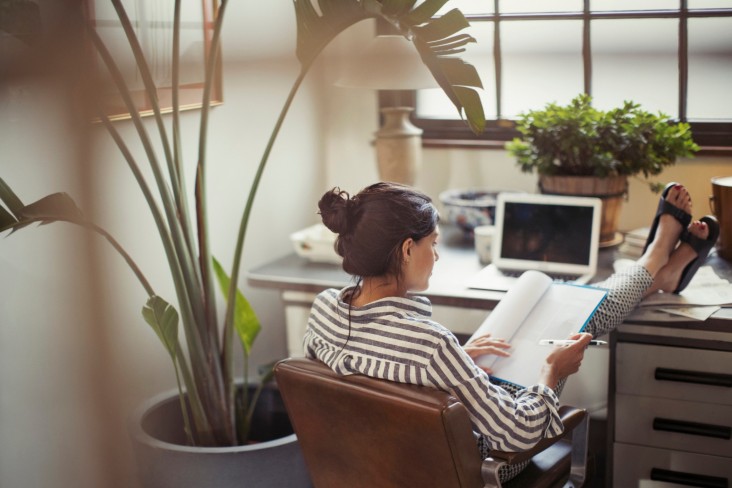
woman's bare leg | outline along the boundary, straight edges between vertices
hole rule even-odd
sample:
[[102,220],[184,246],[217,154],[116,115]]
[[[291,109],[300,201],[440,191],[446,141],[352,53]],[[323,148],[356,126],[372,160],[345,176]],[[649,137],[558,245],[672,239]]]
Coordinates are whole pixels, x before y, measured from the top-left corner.
[[[672,215],[665,214],[660,217],[658,226],[654,240],[648,247],[643,255],[638,259],[637,263],[643,266],[651,275],[654,279],[658,273],[667,263],[679,240],[680,235],[683,230],[682,226]],[[666,197],[666,201],[690,214],[692,213],[691,199],[687,190],[682,185],[678,185],[670,189]]]
[[[679,246],[674,250],[668,260],[667,264],[660,269],[654,278],[654,282],[644,295],[644,297],[659,291],[669,292],[673,292],[678,285],[683,271],[689,263],[697,257],[696,251],[687,243],[681,242]],[[687,230],[692,234],[702,239],[706,239],[709,234],[709,229],[706,223],[698,221],[693,221]]]
[[[638,305],[643,298],[651,291],[657,291],[661,288],[655,288],[656,277],[667,264],[678,243],[683,228],[682,224],[671,215],[665,214],[660,217],[654,239],[634,265],[615,273],[606,280],[595,285],[607,290],[608,294],[588,323],[584,331],[591,333],[595,337],[602,336],[617,327]],[[670,189],[666,196],[666,201],[691,214],[691,200],[687,190],[683,186],[679,185]]]

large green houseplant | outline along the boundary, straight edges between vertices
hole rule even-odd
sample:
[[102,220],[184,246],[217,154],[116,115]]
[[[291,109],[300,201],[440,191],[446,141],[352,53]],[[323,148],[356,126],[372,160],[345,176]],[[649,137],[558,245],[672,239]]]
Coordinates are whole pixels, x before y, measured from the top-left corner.
[[[330,41],[349,26],[369,18],[383,18],[410,40],[444,91],[475,132],[481,131],[485,123],[482,107],[475,88],[481,86],[476,70],[457,56],[473,38],[459,32],[469,25],[461,12],[455,9],[439,17],[434,16],[448,0],[426,0],[415,7],[416,0],[294,0],[297,28],[296,54],[301,67],[272,131],[250,187],[240,221],[231,270],[228,274],[211,255],[211,244],[207,226],[209,210],[206,195],[206,149],[212,79],[220,50],[219,41],[228,0],[221,0],[215,15],[213,37],[207,60],[200,123],[200,135],[193,205],[189,204],[180,145],[179,105],[177,98],[181,0],[171,3],[174,22],[172,45],[173,101],[172,117],[166,120],[161,113],[149,66],[121,0],[111,0],[132,49],[148,96],[152,102],[154,122],[164,155],[157,154],[150,134],[133,102],[130,90],[108,49],[92,26],[87,26],[88,37],[110,74],[130,114],[138,138],[127,142],[102,110],[97,114],[119,149],[141,189],[156,224],[176,291],[177,305],[158,295],[149,280],[115,238],[97,224],[88,220],[67,193],[55,193],[27,205],[0,177],[0,232],[20,229],[34,223],[68,222],[96,232],[105,238],[125,260],[150,297],[141,309],[144,319],[154,330],[172,360],[179,388],[183,427],[188,444],[198,446],[232,446],[245,443],[249,435],[251,417],[260,388],[251,397],[238,398],[235,391],[234,348],[238,343],[244,357],[243,378],[249,379],[248,358],[261,326],[252,307],[237,288],[243,249],[253,202],[271,150],[297,90],[318,55]],[[135,158],[139,146],[152,172],[154,187],[145,178],[142,163]],[[227,309],[220,314],[216,307],[216,282],[226,297]],[[264,371],[263,382],[270,375]],[[179,335],[179,322],[184,332]],[[182,348],[181,335],[187,348]]]
[[[628,100],[620,107],[605,111],[594,108],[590,96],[582,93],[565,106],[550,102],[542,109],[522,113],[517,120],[517,129],[523,135],[507,143],[506,148],[523,172],[536,172],[539,177],[539,185],[542,192],[575,195],[601,196],[603,200],[603,228],[601,232],[601,244],[612,244],[618,241],[616,230],[619,206],[627,192],[628,178],[641,175],[645,178],[660,174],[664,168],[674,164],[679,157],[691,157],[699,148],[693,141],[688,123],[674,123],[663,113],[654,114],[642,109],[637,103]],[[656,192],[661,184],[648,182],[652,189]]]

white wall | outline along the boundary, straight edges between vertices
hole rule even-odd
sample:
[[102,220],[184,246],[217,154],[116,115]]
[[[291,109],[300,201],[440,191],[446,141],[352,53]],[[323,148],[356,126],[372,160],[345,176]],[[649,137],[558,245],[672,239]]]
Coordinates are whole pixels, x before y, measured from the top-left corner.
[[[0,239],[0,487],[15,488],[133,486],[132,471],[113,474],[104,459],[110,435],[120,435],[127,413],[144,398],[176,385],[169,358],[139,313],[147,295],[118,255],[102,242],[99,247],[103,280],[88,283],[100,295],[95,304],[102,309],[104,320],[91,322],[83,304],[88,255],[84,233],[63,224],[27,229]],[[211,111],[207,157],[211,245],[213,252],[229,271],[241,214],[254,171],[299,68],[294,56],[295,36],[294,13],[291,2],[274,2],[258,9],[245,2],[230,2],[223,39],[224,67],[224,104]],[[252,367],[285,356],[284,315],[277,291],[248,288],[245,270],[290,252],[289,234],[314,222],[316,207],[302,204],[316,201],[324,178],[319,72],[315,70],[301,87],[275,145],[254,206],[246,241],[240,286],[255,307],[263,326],[251,361]],[[0,84],[0,176],[28,203],[55,191],[66,190],[79,201],[83,195],[75,171],[74,136],[68,129],[66,98],[49,79],[33,83],[27,81]],[[146,204],[118,150],[99,126],[92,159],[94,206],[85,207],[132,255],[159,295],[175,300],[162,247]],[[188,185],[193,186],[197,147],[199,110],[182,114],[183,145]],[[100,431],[95,424],[100,411],[97,393],[109,388],[119,431]],[[114,124],[126,138],[135,139],[131,122]],[[154,135],[152,120],[145,124]],[[110,373],[100,379],[99,371]],[[127,442],[123,432],[118,441]]]
[[[92,358],[88,336],[82,334],[88,321],[82,297],[70,291],[86,289],[83,234],[69,226],[46,226],[24,229],[14,235],[0,239],[0,485],[10,487],[33,486],[71,486],[72,481],[82,486],[93,486],[97,476],[92,461],[95,443],[90,430],[83,424],[94,412],[86,369]],[[13,97],[5,91],[0,121],[0,175],[27,204],[61,187],[78,194],[78,183],[75,177],[71,141],[73,134],[66,130],[61,97],[48,86],[33,84],[14,92]]]

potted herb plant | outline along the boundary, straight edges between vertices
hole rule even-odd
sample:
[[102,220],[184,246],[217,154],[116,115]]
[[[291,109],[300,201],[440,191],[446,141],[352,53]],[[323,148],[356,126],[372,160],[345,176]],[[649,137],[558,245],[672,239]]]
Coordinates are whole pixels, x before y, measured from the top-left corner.
[[[534,110],[521,114],[516,127],[523,136],[505,144],[509,154],[515,156],[522,171],[538,173],[541,192],[569,195],[598,196],[603,199],[603,214],[600,246],[612,245],[619,242],[617,231],[620,206],[627,193],[628,177],[642,175],[646,178],[658,174],[667,166],[673,165],[678,157],[691,157],[699,148],[693,141],[689,125],[685,123],[674,123],[663,113],[654,114],[646,111],[633,101],[627,101],[620,107],[605,112],[594,108],[588,95],[583,94],[576,97],[566,106],[550,103],[541,110]],[[649,183],[654,191],[658,191],[658,183]]]
[[[153,113],[164,155],[159,157],[132,98],[130,90],[107,47],[90,23],[86,31],[96,52],[111,75],[131,117],[137,137],[127,141],[101,110],[99,119],[117,145],[141,189],[157,226],[176,292],[176,300],[159,296],[141,269],[118,241],[98,224],[87,219],[67,193],[54,193],[27,205],[0,177],[0,231],[15,231],[35,223],[68,222],[102,235],[123,258],[148,294],[147,303],[141,304],[144,321],[153,329],[171,359],[178,386],[177,395],[152,399],[139,414],[139,422],[132,430],[139,449],[140,473],[144,486],[201,486],[210,482],[222,487],[240,486],[243,479],[257,486],[299,486],[307,480],[282,481],[282,476],[298,470],[296,465],[283,466],[264,460],[264,450],[287,444],[291,457],[295,435],[251,446],[248,441],[262,428],[255,415],[258,410],[277,409],[263,392],[272,372],[265,367],[256,386],[247,387],[249,375],[248,358],[261,326],[251,305],[237,288],[247,227],[260,180],[283,121],[299,87],[319,53],[344,29],[365,19],[383,18],[411,41],[441,87],[475,132],[481,131],[485,122],[481,103],[475,88],[482,86],[476,70],[457,56],[473,38],[460,32],[469,24],[457,8],[439,17],[434,17],[448,0],[426,0],[415,7],[416,0],[294,0],[297,34],[296,54],[301,68],[285,101],[257,167],[240,220],[231,270],[228,274],[211,255],[211,237],[208,232],[208,210],[206,194],[206,146],[213,72],[219,55],[219,41],[228,0],[221,0],[215,15],[213,37],[207,59],[193,205],[189,205],[178,141],[180,136],[178,92],[180,14],[181,0],[171,1],[172,37],[173,109],[169,121],[161,113],[148,59],[144,55],[121,0],[111,0],[136,60]],[[234,367],[235,347],[239,347],[244,358],[244,386],[238,389]],[[226,310],[217,310],[215,287],[219,286],[226,299]],[[148,185],[141,163],[149,165],[155,186]],[[274,468],[277,478],[268,478],[266,467]],[[254,456],[253,467],[239,456]],[[145,154],[140,160],[134,154]]]

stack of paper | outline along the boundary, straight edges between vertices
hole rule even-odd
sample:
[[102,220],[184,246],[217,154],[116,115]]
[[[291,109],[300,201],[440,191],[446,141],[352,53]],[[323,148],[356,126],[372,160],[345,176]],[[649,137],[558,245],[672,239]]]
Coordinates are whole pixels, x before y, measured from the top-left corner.
[[650,228],[648,227],[644,227],[635,229],[626,233],[624,237],[624,242],[619,246],[618,251],[622,254],[629,257],[637,258],[641,256],[645,245]]

